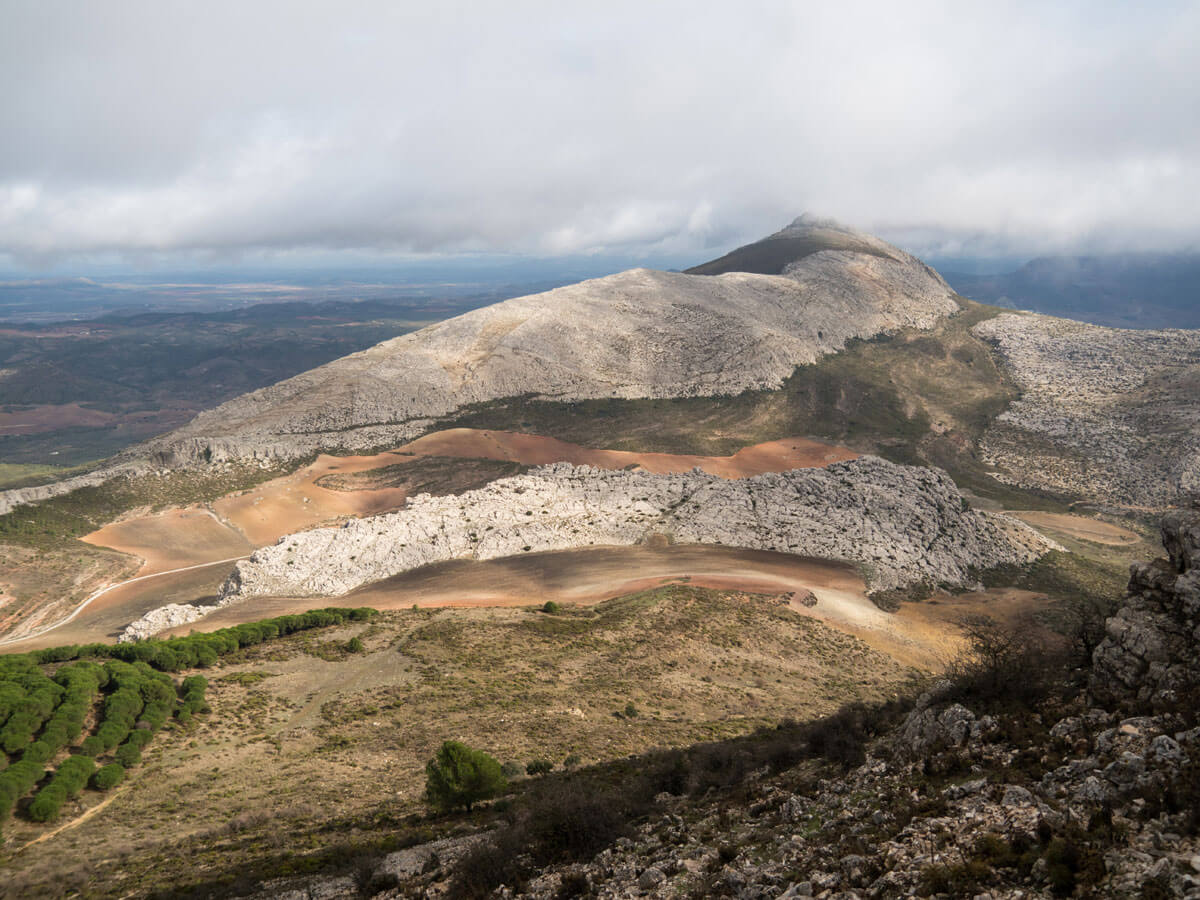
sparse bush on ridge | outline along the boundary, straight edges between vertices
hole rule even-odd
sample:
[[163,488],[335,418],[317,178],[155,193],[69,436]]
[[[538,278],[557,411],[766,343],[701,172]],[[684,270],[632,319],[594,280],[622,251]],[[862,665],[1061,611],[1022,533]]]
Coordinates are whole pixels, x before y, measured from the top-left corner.
[[958,700],[968,705],[1019,704],[1028,705],[1042,699],[1065,675],[1068,659],[1062,647],[1055,647],[1031,629],[1018,629],[999,623],[986,615],[974,615],[963,619],[962,628],[968,646],[951,662],[946,674],[951,686],[946,698]]
[[207,679],[200,675],[194,675],[183,679],[179,689],[180,696],[182,703],[182,709],[186,709],[191,714],[207,712],[209,708],[205,698],[207,686]]
[[495,796],[507,787],[507,781],[502,772],[499,762],[485,752],[472,749],[457,741],[445,741],[437,754],[426,766],[426,800],[439,810],[446,811],[462,806],[469,813],[475,803]]
[[100,791],[106,791],[120,784],[124,777],[125,769],[118,763],[113,762],[96,770],[91,779],[91,786]]

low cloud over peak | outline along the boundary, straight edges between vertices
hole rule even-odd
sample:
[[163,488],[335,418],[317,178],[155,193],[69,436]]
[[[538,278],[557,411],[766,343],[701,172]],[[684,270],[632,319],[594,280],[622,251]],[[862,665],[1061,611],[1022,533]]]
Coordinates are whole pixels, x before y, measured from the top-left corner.
[[1131,9],[1012,2],[964,8],[935,4],[848,3],[830,9],[778,4],[602,4],[212,3],[197,7],[117,1],[9,5],[1,32],[0,252],[25,265],[95,254],[229,254],[264,251],[500,252],[544,255],[610,252],[697,253],[762,236],[807,208],[886,235],[923,235],[931,247],[957,242],[1034,249],[1173,249],[1194,244],[1200,225],[1200,61],[1200,13],[1194,5],[1165,3]]

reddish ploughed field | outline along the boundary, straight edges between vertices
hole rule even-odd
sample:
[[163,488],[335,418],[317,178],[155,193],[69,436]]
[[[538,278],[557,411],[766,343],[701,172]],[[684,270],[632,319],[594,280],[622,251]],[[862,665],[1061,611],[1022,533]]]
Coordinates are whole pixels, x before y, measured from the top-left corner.
[[369,456],[319,456],[314,463],[294,473],[211,503],[214,516],[196,507],[129,519],[100,529],[84,538],[87,542],[139,556],[148,562],[140,574],[226,558],[274,542],[284,535],[348,517],[370,516],[402,508],[409,492],[401,487],[347,491],[335,490],[317,483],[327,475],[361,473],[431,456],[497,460],[533,465],[562,461],[611,469],[635,467],[658,473],[681,472],[697,467],[727,479],[808,467],[819,467],[857,457],[852,451],[801,438],[789,438],[748,447],[726,458],[592,449],[537,435],[469,429],[454,429],[432,433],[395,450]]
[[[959,623],[966,614],[983,612],[1006,621],[1024,623],[1046,602],[1043,595],[1008,588],[953,596],[940,593],[925,603],[905,603],[897,614],[883,612],[868,599],[860,574],[850,564],[773,552],[721,546],[684,544],[624,547],[596,547],[528,554],[485,561],[457,560],[406,572],[335,598],[257,597],[215,612],[201,620],[164,634],[186,634],[193,630],[208,631],[269,617],[302,612],[320,605],[367,606],[390,611],[419,607],[482,607],[543,605],[548,599],[563,604],[590,605],[610,598],[671,583],[778,596],[781,603],[858,637],[906,665],[931,670],[942,668],[962,647]],[[811,592],[817,603],[803,602]]]
[[[698,467],[722,477],[733,478],[805,467],[816,467],[855,458],[853,451],[801,438],[790,438],[748,447],[726,458],[592,449],[541,436],[489,430],[455,429],[433,433],[389,452],[368,456],[320,456],[312,465],[244,492],[224,497],[205,507],[175,508],[110,524],[83,538],[90,543],[128,553],[144,560],[137,576],[156,576],[123,585],[98,598],[69,625],[46,633],[37,643],[46,646],[69,636],[74,641],[109,638],[116,628],[167,602],[209,601],[231,566],[218,562],[244,556],[284,535],[351,517],[379,514],[403,507],[409,492],[403,487],[345,491],[321,486],[317,481],[332,474],[349,475],[404,464],[425,457],[498,460],[530,465],[562,461],[613,469],[640,468],[659,473],[685,471]],[[491,594],[496,603],[526,603],[531,592],[559,591],[568,603],[614,594],[614,586],[634,589],[690,573],[690,563],[627,567],[632,558],[606,567],[594,563],[573,568],[558,581],[539,587],[529,583],[501,598],[494,590]],[[748,590],[787,591],[796,580],[753,571],[713,557],[714,562],[691,573],[708,585]],[[464,593],[493,580],[484,568],[481,582],[471,582],[464,588],[426,586],[427,600],[415,601],[427,605],[469,602]],[[271,614],[240,606],[239,621]],[[179,572],[174,570],[210,563],[210,567]],[[636,553],[638,548],[622,548],[623,552]],[[322,602],[309,600],[308,609]]]

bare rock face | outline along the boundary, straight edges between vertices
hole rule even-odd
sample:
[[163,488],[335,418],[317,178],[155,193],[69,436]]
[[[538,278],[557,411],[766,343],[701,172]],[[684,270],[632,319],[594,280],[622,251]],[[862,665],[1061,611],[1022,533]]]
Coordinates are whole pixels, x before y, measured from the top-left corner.
[[664,533],[680,543],[706,543],[769,550],[863,563],[874,586],[889,587],[921,579],[957,584],[970,583],[970,568],[1034,559],[1051,546],[1041,536],[1011,520],[967,509],[951,479],[939,470],[896,465],[867,456],[848,463],[730,481],[702,472],[666,475],[554,464],[456,496],[413,498],[405,510],[287,536],[238,564],[221,592],[223,603],[262,595],[331,596],[424,565],[459,558],[487,559],[522,553],[600,545],[632,545]]
[[897,465],[869,456],[819,469],[803,469],[731,481],[701,471],[664,475],[555,463],[455,496],[417,495],[402,511],[288,535],[236,565],[214,606],[172,606],[153,610],[126,628],[121,640],[142,640],[170,626],[192,622],[215,609],[261,596],[334,596],[415,568],[456,559],[483,559],[596,545],[627,546],[665,538],[681,543],[726,545],[859,563],[872,587],[884,589],[917,581],[962,585],[974,583],[972,571],[997,565],[1029,562],[1057,546],[1015,519],[968,509],[952,480],[942,470]]
[[188,624],[198,620],[218,607],[173,603],[150,611],[140,618],[136,624],[128,626],[123,630],[118,639],[119,644],[144,639],[166,630]]
[[841,349],[847,340],[908,327],[927,328],[958,309],[952,291],[938,275],[915,258],[872,237],[840,229],[838,241],[822,236],[831,229],[800,224],[786,231],[835,249],[819,249],[785,265],[780,276],[737,272],[708,276],[637,269],[489,306],[394,339],[226,403],[145,447],[162,462],[267,456],[296,457],[317,449],[356,449],[411,438],[435,419],[474,403],[519,396],[568,401],[601,398],[659,398],[735,394],[744,390],[777,388],[795,367]]
[[1120,611],[1106,622],[1106,638],[1095,651],[1091,688],[1094,695],[1104,702],[1134,701],[1156,707],[1179,703],[1183,692],[1200,688],[1200,658],[1196,657],[1200,641],[1200,511],[1187,511],[1167,515],[1162,524],[1163,542],[1169,557],[1152,562],[1133,564],[1127,598]]
[[1004,314],[977,324],[973,332],[997,346],[1022,394],[983,437],[984,459],[1007,470],[1009,482],[1097,498],[1119,505],[1165,507],[1200,489],[1200,331],[1171,330],[1155,331],[1113,329],[1039,315]]
[[0,492],[0,516],[5,514],[16,507],[36,503],[83,488],[97,486],[115,478],[126,476],[135,477],[149,471],[152,467],[145,462],[131,460],[124,463],[47,484],[7,490]]
[[179,429],[122,453],[107,467],[78,480],[0,494],[0,513],[119,475],[143,470],[235,461],[294,459],[318,451],[354,451],[406,442],[466,406],[515,396],[564,401],[606,398],[664,398],[736,394],[749,389],[777,389],[796,367],[841,350],[847,341],[910,327],[927,328],[959,309],[951,287],[919,260],[872,236],[825,221],[802,218],[762,243],[772,248],[774,274],[724,270],[715,276],[636,269],[492,305],[383,343],[222,404]]

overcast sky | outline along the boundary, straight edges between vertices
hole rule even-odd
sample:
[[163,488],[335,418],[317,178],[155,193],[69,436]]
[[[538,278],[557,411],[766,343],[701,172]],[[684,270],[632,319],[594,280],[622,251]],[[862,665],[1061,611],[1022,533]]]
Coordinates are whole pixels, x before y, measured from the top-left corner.
[[1196,247],[1200,221],[1200,4],[884,2],[487,2],[220,2],[0,0],[0,256],[29,267],[108,258],[143,261],[336,258],[339,253],[696,254],[757,238],[807,210],[892,236],[925,253]]

